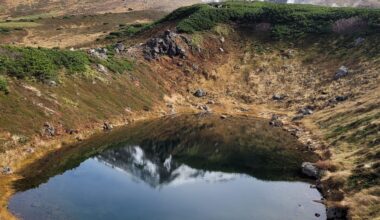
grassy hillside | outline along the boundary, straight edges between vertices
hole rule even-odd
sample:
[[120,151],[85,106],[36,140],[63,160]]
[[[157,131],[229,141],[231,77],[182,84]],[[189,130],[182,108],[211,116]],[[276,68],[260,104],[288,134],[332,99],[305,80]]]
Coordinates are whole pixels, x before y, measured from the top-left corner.
[[177,22],[177,28],[179,32],[189,33],[193,33],[197,31],[203,31],[210,30],[218,24],[223,23],[255,24],[264,23],[270,23],[272,35],[277,38],[292,37],[302,36],[306,34],[319,34],[328,33],[342,29],[349,29],[353,26],[357,27],[364,26],[368,27],[368,31],[379,31],[380,23],[380,9],[335,8],[306,5],[293,5],[279,4],[260,2],[229,2],[221,4],[205,4],[192,6],[178,9],[160,21],[161,22],[173,21]]

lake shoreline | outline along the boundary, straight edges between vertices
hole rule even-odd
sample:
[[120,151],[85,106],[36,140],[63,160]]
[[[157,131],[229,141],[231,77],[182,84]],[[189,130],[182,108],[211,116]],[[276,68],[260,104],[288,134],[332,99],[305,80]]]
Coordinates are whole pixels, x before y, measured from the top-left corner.
[[[46,140],[47,139],[36,138],[33,140],[35,149],[32,153],[19,153],[20,151],[24,152],[28,150],[29,143],[16,149],[18,153],[12,152],[7,152],[16,166],[12,166],[12,174],[8,175],[1,174],[0,190],[4,193],[0,199],[0,219],[17,219],[17,217],[10,213],[7,207],[9,199],[14,195],[15,191],[11,184],[23,177],[18,174],[19,170],[27,169],[28,165],[33,163],[43,158],[50,153],[81,142],[103,132],[102,124],[87,126],[93,128],[89,129],[84,129],[74,136],[66,134]],[[316,139],[310,131],[306,129],[302,123],[297,122],[295,123],[290,120],[281,120],[283,124],[282,129],[290,133],[296,137],[301,144],[306,145],[310,145],[310,140],[312,140],[313,150],[322,160],[327,159],[326,155],[329,155],[328,149],[322,149],[317,147],[326,146]],[[221,118],[228,117],[244,116],[245,117],[256,117],[270,120],[273,114],[278,114],[268,110],[264,110],[261,108],[255,108],[253,111],[241,113],[237,112],[227,112],[216,110],[209,114],[221,115]],[[149,120],[161,118],[163,116],[158,112],[152,112],[148,113],[136,113],[130,117],[131,124],[146,120]],[[115,128],[121,127],[126,125],[123,118],[110,121]],[[179,114],[194,114],[200,111],[188,110],[182,109]],[[326,205],[328,204],[324,201],[320,201]],[[320,178],[316,182],[320,182]]]

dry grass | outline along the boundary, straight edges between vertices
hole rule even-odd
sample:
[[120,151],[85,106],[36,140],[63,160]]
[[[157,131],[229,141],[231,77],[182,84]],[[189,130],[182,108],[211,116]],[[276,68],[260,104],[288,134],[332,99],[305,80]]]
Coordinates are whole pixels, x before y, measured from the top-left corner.
[[11,29],[18,28],[29,28],[36,27],[40,26],[40,24],[35,22],[21,22],[14,21],[10,22],[0,22],[0,28],[13,28]]

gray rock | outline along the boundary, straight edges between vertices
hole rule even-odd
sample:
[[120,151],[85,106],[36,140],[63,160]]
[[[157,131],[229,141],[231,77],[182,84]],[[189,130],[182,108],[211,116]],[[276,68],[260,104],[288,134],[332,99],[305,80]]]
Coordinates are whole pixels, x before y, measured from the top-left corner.
[[211,100],[210,99],[207,103],[207,104],[212,105],[216,104],[215,103],[215,101]]
[[341,66],[336,73],[334,77],[334,80],[340,79],[341,78],[347,76],[349,72],[347,67],[343,66]]
[[347,213],[348,209],[343,207],[328,207],[326,210],[326,215],[328,220],[343,220],[347,219]]
[[47,136],[55,136],[56,132],[56,131],[53,125],[52,126],[49,122],[45,122],[44,125],[44,134]]
[[310,115],[313,114],[313,110],[311,108],[307,107],[303,108],[298,111],[298,114],[306,115]]
[[97,64],[97,69],[99,72],[104,74],[108,74],[108,71],[106,67],[101,64]]
[[125,49],[125,45],[122,43],[120,42],[116,44],[115,47],[115,51],[118,53],[120,53],[124,51]]
[[286,98],[285,97],[284,95],[276,94],[272,96],[272,99],[278,101],[280,101]]
[[113,129],[113,125],[109,122],[104,122],[103,126],[103,130],[106,131],[112,130]]
[[301,168],[302,166],[302,173],[310,177],[317,178],[319,178],[320,174],[320,172],[319,168],[317,168],[313,163],[307,162],[303,162]]
[[337,102],[342,102],[347,100],[348,98],[348,96],[336,96],[335,99]]
[[100,59],[104,59],[103,60],[108,58],[107,54],[108,50],[105,48],[93,48],[88,50],[88,54],[91,56],[96,57]]
[[221,43],[224,43],[225,42],[225,38],[223,37],[221,37],[220,40]]
[[2,168],[2,174],[7,175],[9,175],[13,173],[12,169],[10,167],[6,166]]
[[194,93],[193,95],[196,97],[200,97],[198,98],[206,96],[207,94],[204,90],[200,89],[197,89]]
[[282,127],[283,125],[283,123],[280,119],[278,115],[274,114],[273,114],[271,119],[269,123],[269,125],[273,126],[274,127]]
[[202,110],[206,112],[211,112],[211,108],[206,105],[200,105],[199,104],[198,109]]
[[364,38],[360,37],[359,37],[355,39],[354,45],[357,46],[361,45],[365,40]]
[[52,87],[56,87],[57,86],[57,82],[53,80],[50,80],[46,81],[46,84]]
[[304,115],[302,114],[298,114],[292,118],[292,121],[297,121],[303,119]]

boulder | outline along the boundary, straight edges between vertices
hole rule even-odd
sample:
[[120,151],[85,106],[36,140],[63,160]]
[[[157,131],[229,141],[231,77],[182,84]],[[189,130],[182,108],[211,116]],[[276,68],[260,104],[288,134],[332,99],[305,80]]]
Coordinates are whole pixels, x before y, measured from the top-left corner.
[[320,175],[320,171],[318,167],[317,167],[312,163],[308,162],[304,162],[304,164],[303,162],[301,166],[302,168],[302,173],[310,177],[317,178],[315,179],[319,178]]
[[120,53],[125,50],[125,45],[122,43],[120,42],[116,44],[114,48],[115,48],[116,53]]
[[2,168],[2,174],[7,175],[9,175],[13,173],[12,169],[10,167],[6,166]]
[[298,114],[306,115],[310,115],[313,114],[313,110],[311,108],[307,107],[303,108],[298,111]]
[[89,55],[97,58],[102,59],[104,60],[108,58],[107,54],[108,50],[105,48],[91,48],[93,49],[89,49],[88,52]]
[[44,135],[49,136],[55,136],[56,132],[55,128],[48,122],[46,122],[44,123],[44,127],[43,131]]
[[348,75],[349,72],[347,67],[343,66],[341,66],[335,74],[334,79],[335,80],[337,80]]
[[359,37],[355,39],[354,44],[356,46],[358,46],[362,44],[365,40],[364,38],[360,37]]
[[326,210],[326,216],[328,220],[340,220],[347,219],[347,217],[348,209],[343,207],[328,207]]
[[206,112],[211,112],[211,108],[210,108],[206,105],[200,105],[199,104],[198,109],[202,110]]
[[302,114],[299,114],[295,115],[292,119],[292,121],[297,121],[303,119],[304,115]]
[[276,101],[280,101],[286,98],[285,97],[284,95],[276,94],[272,96],[272,99]]
[[283,125],[283,123],[280,119],[278,115],[274,114],[273,114],[271,119],[269,123],[269,125],[273,126],[274,127],[282,127]]
[[197,89],[194,93],[193,95],[196,97],[198,97],[198,98],[206,96],[207,94],[204,90],[200,89]]
[[104,122],[103,126],[103,130],[106,131],[112,130],[113,129],[113,125],[109,122]]
[[212,105],[216,104],[214,103],[216,102],[212,100],[208,100],[207,103],[207,104]]
[[337,102],[342,102],[347,100],[348,98],[348,96],[343,96],[345,95],[341,96],[336,96],[335,99]]
[[45,83],[46,84],[51,87],[56,87],[57,86],[57,82],[53,80],[46,80]]
[[99,72],[104,74],[108,74],[108,71],[106,67],[101,64],[97,64],[97,69]]

